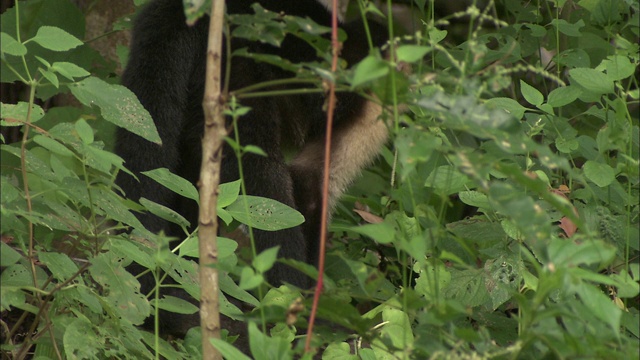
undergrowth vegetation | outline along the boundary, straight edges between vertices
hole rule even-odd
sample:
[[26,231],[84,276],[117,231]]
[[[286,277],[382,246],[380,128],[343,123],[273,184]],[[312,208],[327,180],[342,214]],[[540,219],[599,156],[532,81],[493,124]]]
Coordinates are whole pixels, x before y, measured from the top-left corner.
[[[639,280],[640,276],[639,187],[639,4],[634,0],[471,1],[460,11],[442,15],[433,0],[404,1],[413,24],[388,22],[397,39],[385,49],[391,58],[374,51],[353,69],[329,74],[330,42],[317,39],[326,30],[301,19],[270,13],[229,17],[235,35],[277,44],[287,33],[306,39],[318,49],[324,61],[299,65],[259,54],[235,53],[289,68],[319,90],[321,78],[334,78],[340,91],[356,91],[384,102],[392,139],[376,164],[364,172],[338,206],[332,221],[324,285],[313,344],[322,358],[331,359],[634,358],[640,350]],[[3,357],[16,359],[201,358],[199,329],[193,328],[184,339],[167,339],[139,328],[145,318],[162,310],[184,314],[198,312],[196,306],[182,298],[141,293],[138,279],[124,268],[134,261],[154,275],[159,285],[167,277],[197,300],[197,233],[183,216],[145,199],[135,204],[113,186],[117,172],[129,170],[113,151],[113,125],[124,127],[152,141],[160,140],[150,117],[131,92],[119,85],[115,62],[101,58],[85,35],[85,15],[68,0],[28,0],[18,2],[1,16],[1,82],[23,84],[25,91],[20,103],[2,103],[1,188],[1,324]],[[290,286],[270,287],[262,275],[278,260],[316,276],[314,267],[277,258],[276,249],[252,257],[232,239],[219,238],[221,314],[247,323],[252,359],[291,358],[302,353],[300,341],[309,315],[311,292]],[[267,199],[244,196],[239,182],[220,186],[219,219],[231,230],[240,224],[273,231],[300,223],[299,213]],[[133,213],[147,210],[184,228],[184,242],[172,249],[166,237],[146,231]],[[198,200],[196,187],[161,168],[144,174],[191,200]],[[242,99],[264,90],[258,86],[238,94],[228,114],[241,122]],[[354,15],[381,13],[366,1],[352,2]],[[237,349],[215,342],[227,358],[244,358]],[[60,96],[77,100],[75,106],[49,106]],[[233,143],[238,152],[258,151],[236,138]],[[127,30],[128,20],[115,22],[114,31]],[[118,48],[120,66],[126,62],[126,48]],[[237,300],[254,309],[243,315]],[[259,210],[264,206],[277,209],[267,213]]]

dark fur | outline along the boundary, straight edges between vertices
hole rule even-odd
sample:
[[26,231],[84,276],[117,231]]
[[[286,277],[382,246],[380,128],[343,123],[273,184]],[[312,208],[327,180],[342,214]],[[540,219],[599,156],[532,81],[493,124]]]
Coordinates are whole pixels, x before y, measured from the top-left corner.
[[[122,78],[123,84],[133,91],[152,116],[162,139],[162,146],[155,145],[125,130],[118,130],[116,152],[125,159],[127,167],[135,173],[163,166],[194,183],[198,181],[201,158],[201,136],[203,128],[203,113],[202,106],[208,26],[208,18],[204,18],[191,28],[185,25],[181,0],[157,0],[150,3],[136,19],[128,65]],[[260,146],[269,157],[250,155],[243,157],[247,193],[277,200],[301,211],[307,220],[304,226],[275,232],[255,231],[256,241],[259,251],[279,245],[281,257],[314,263],[317,255],[321,174],[322,164],[301,168],[289,168],[285,163],[281,148],[286,141],[300,146],[324,136],[326,114],[322,109],[324,99],[323,95],[298,95],[294,96],[246,99],[242,103],[253,110],[238,122],[241,143]],[[116,181],[130,199],[148,198],[180,212],[195,226],[197,222],[196,204],[183,199],[141,174],[138,181],[122,173]],[[294,76],[275,67],[237,56],[232,63],[230,86],[232,90],[264,81]],[[277,54],[294,62],[311,61],[316,58],[315,51],[301,40],[289,36],[279,49],[260,43],[234,39],[231,46],[235,48],[248,47],[250,52]],[[314,0],[262,0],[260,5],[269,10],[311,18],[319,24],[330,26],[330,12]],[[352,65],[369,53],[362,22],[342,25],[349,37],[342,50],[342,56]],[[336,114],[336,131],[358,116],[365,102],[356,94],[340,94]],[[285,282],[306,288],[311,284],[305,276],[278,263],[267,277],[273,285]],[[223,150],[221,183],[238,179],[237,160],[227,145]],[[182,236],[164,221],[149,214],[141,215],[141,222],[154,233],[163,230],[170,235]],[[254,13],[250,6],[256,0],[232,0],[227,3],[229,13]],[[371,22],[377,46],[385,40],[385,30]]]

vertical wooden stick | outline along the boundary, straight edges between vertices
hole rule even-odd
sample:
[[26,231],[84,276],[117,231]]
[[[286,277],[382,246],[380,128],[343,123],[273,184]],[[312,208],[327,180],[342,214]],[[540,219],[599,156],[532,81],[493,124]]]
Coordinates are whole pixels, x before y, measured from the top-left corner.
[[225,121],[223,113],[224,100],[220,85],[222,70],[222,39],[225,4],[223,0],[213,0],[211,9],[206,64],[206,74],[203,104],[205,119],[204,134],[202,142],[202,162],[199,182],[200,196],[199,225],[199,242],[200,264],[199,268],[201,292],[200,312],[202,337],[202,349],[203,359],[222,359],[221,355],[208,339],[213,338],[220,338],[219,290],[217,263],[218,258],[217,239],[217,200],[223,142],[226,135]]

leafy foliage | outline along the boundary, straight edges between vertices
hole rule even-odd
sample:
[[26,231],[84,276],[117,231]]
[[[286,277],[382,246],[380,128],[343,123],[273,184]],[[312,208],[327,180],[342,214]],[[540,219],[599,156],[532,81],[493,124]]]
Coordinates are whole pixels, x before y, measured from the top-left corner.
[[[335,80],[340,89],[375,95],[391,109],[385,116],[394,137],[378,163],[364,173],[340,204],[331,227],[333,245],[327,255],[325,288],[317,315],[323,320],[312,339],[324,358],[621,358],[630,358],[639,352],[639,148],[638,27],[640,12],[637,2],[627,0],[518,2],[489,0],[484,8],[474,1],[464,10],[436,17],[433,1],[414,1],[410,13],[422,20],[419,30],[388,46],[388,58],[374,51],[353,69],[328,72],[329,43],[317,36],[328,30],[303,19],[269,13],[256,6],[256,15],[231,16],[235,36],[277,44],[288,34],[308,41],[320,54],[321,62],[296,64],[272,55],[233,53],[294,71],[314,91],[323,91],[319,78]],[[127,167],[110,149],[105,121],[158,143],[159,137],[150,117],[131,92],[116,83],[113,64],[99,56],[85,41],[83,14],[68,0],[26,0],[1,15],[1,82],[22,82],[30,90],[22,102],[2,105],[2,127],[21,127],[22,141],[1,144],[1,272],[2,351],[15,357],[72,358],[200,358],[198,329],[192,329],[184,339],[165,340],[138,327],[150,315],[165,311],[186,314],[198,311],[191,301],[159,294],[161,286],[178,286],[198,300],[196,232],[183,216],[143,198],[138,205],[114,188],[115,175]],[[290,358],[301,351],[296,330],[305,329],[310,301],[292,286],[270,287],[261,275],[280,260],[315,277],[318,271],[311,266],[277,258],[277,249],[250,255],[233,240],[220,237],[221,312],[229,318],[248,322],[249,350],[254,359]],[[299,213],[271,200],[243,195],[240,182],[221,185],[218,214],[226,225],[275,230],[300,224]],[[184,240],[173,250],[164,234],[152,234],[143,227],[133,213],[147,210],[184,228]],[[196,188],[163,168],[144,173],[187,199],[198,201]],[[141,294],[138,278],[125,269],[134,262],[153,275],[158,285],[150,294]],[[68,92],[84,106],[47,108],[41,101]],[[227,358],[242,358],[231,337],[213,342]],[[238,153],[261,151],[236,139],[228,140]],[[238,101],[264,89],[258,84],[235,92]],[[236,119],[248,110],[232,103],[228,115]],[[236,300],[255,308],[243,314]],[[360,12],[372,9],[360,1]],[[175,284],[160,284],[168,276]]]

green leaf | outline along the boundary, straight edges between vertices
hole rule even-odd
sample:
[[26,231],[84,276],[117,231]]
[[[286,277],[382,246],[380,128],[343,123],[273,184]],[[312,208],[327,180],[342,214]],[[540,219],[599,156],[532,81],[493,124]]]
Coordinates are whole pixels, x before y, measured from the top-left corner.
[[[16,251],[11,247],[4,242],[5,241],[0,241],[0,267],[4,268],[14,264],[18,262],[22,257],[22,255]],[[3,190],[4,192],[4,185]]]
[[175,211],[165,206],[152,201],[142,197],[139,201],[148,211],[157,216],[172,223],[180,225],[182,227],[188,228],[190,226],[190,222],[181,215]]
[[[254,196],[244,196],[240,195],[237,200],[225,209],[236,219],[242,223],[257,229],[269,231],[275,231],[289,228],[300,225],[304,222],[304,217],[299,212],[292,208],[275,200]],[[246,201],[246,209],[245,206],[245,199]]]
[[482,305],[490,300],[489,294],[485,286],[484,270],[480,269],[473,269],[471,270],[462,270],[464,271],[455,270],[451,271],[451,280],[448,286],[443,290],[446,297],[451,299],[455,299],[466,306],[471,307]]
[[543,37],[546,35],[547,31],[545,27],[535,24],[526,23],[525,26],[528,27],[531,31],[531,35],[534,37]]
[[585,26],[584,20],[580,19],[574,24],[569,23],[563,19],[552,19],[551,24],[556,27],[562,33],[566,35],[574,37],[578,37],[582,36],[580,29]]
[[75,129],[78,135],[84,144],[88,145],[94,143],[94,135],[92,127],[85,120],[81,118],[75,124]]
[[4,32],[0,33],[0,50],[2,53],[6,53],[10,55],[18,56],[22,56],[27,53],[27,49],[24,45],[20,43],[10,35]]
[[77,265],[65,254],[61,253],[49,252],[40,252],[39,256],[39,260],[44,263],[51,272],[54,277],[60,281],[64,281],[70,278],[77,273],[79,269]]
[[294,358],[291,349],[291,344],[284,339],[279,337],[270,337],[262,333],[254,322],[250,322],[248,326],[249,340],[251,352],[255,360],[289,359]]
[[57,27],[49,26],[41,26],[35,36],[25,42],[34,41],[44,48],[55,51],[66,51],[77,47],[84,44],[83,42],[74,36],[63,30]]
[[150,314],[150,306],[145,296],[140,293],[140,285],[137,279],[127,271],[122,265],[121,259],[110,252],[102,253],[90,260],[91,264],[89,271],[96,282],[106,291],[107,295],[105,300],[114,305],[113,309],[117,310],[118,315],[135,325],[141,325],[146,317]]
[[[1,288],[0,286],[0,309],[3,311],[9,311],[13,307],[21,309],[26,307],[26,294],[22,290],[22,286],[32,286],[27,283],[20,286],[14,286],[7,284],[3,283]],[[5,269],[2,273],[3,276],[5,271],[9,271]],[[36,309],[33,313],[37,313]],[[4,280],[4,276],[2,277]]]
[[486,209],[490,209],[490,206],[488,198],[486,194],[476,191],[461,191],[458,195],[461,201],[466,204],[472,206]]
[[577,288],[577,293],[579,296],[581,302],[590,310],[589,313],[593,315],[601,321],[609,325],[612,330],[617,334],[619,330],[622,312],[607,295],[593,285],[582,282]]
[[573,138],[574,139],[569,139],[561,137],[559,137],[555,140],[555,144],[557,148],[560,152],[568,154],[573,152],[574,151],[578,150],[580,144],[579,143],[577,139]]
[[220,353],[225,359],[244,360],[250,360],[252,359],[245,355],[239,350],[234,346],[223,340],[214,338],[210,338],[209,341],[217,348]]
[[430,42],[434,44],[436,44],[445,39],[448,33],[447,30],[441,30],[435,27],[431,27],[428,33],[428,37]]
[[470,181],[468,177],[457,170],[454,166],[447,165],[437,167],[436,170],[430,173],[425,182],[425,186],[433,188],[444,194],[450,194],[465,190],[466,186]]
[[270,248],[264,251],[259,254],[253,259],[252,264],[256,270],[261,273],[265,273],[272,268],[276,261],[279,248],[277,245],[276,247]]
[[406,312],[399,309],[395,309],[391,307],[386,307],[382,312],[382,320],[384,325],[381,328],[381,334],[385,340],[388,340],[395,349],[406,349],[412,347],[414,340],[413,332],[411,326],[411,322]]
[[152,170],[146,171],[142,173],[172,191],[182,196],[195,201],[199,204],[199,195],[197,190],[190,181],[172,173],[167,168],[160,168]]
[[351,228],[349,229],[355,232],[369,237],[378,243],[382,244],[386,244],[390,243],[394,240],[395,236],[395,228],[390,224],[386,222],[375,224],[368,224]]
[[143,251],[140,247],[140,245],[136,245],[134,242],[121,239],[113,238],[108,241],[108,248],[112,251],[119,257],[129,259],[143,266],[148,269],[155,269],[157,265],[153,258]]
[[47,70],[39,69],[39,71],[43,76],[45,78],[56,88],[60,87],[59,86],[59,80],[55,73],[51,71]]
[[575,68],[568,71],[572,80],[589,91],[598,95],[603,94],[613,93],[614,87],[613,81],[608,76],[601,72],[590,68]]
[[220,184],[218,188],[218,200],[217,205],[218,209],[226,207],[236,201],[238,197],[240,190],[241,180],[237,180],[232,182]]
[[151,305],[163,310],[178,314],[193,314],[199,311],[199,308],[190,302],[173,296],[165,295],[157,301],[154,299],[151,300]]
[[583,170],[586,177],[600,187],[605,187],[611,184],[615,179],[615,172],[613,168],[606,164],[597,162],[592,160],[588,160],[583,166]]
[[366,83],[380,78],[386,76],[389,72],[389,67],[387,63],[372,55],[369,55],[359,63],[355,67],[353,79],[351,84],[352,88],[360,86]]
[[540,91],[539,91],[522,80],[520,80],[521,92],[526,101],[535,106],[539,106],[544,102],[544,97]]
[[89,76],[91,74],[83,68],[73,63],[67,62],[54,62],[51,66],[50,70],[54,71],[58,73],[68,79],[72,81],[75,79],[73,78]]
[[575,101],[580,95],[582,91],[579,87],[568,85],[570,86],[560,87],[555,89],[549,93],[547,103],[551,106],[555,108],[561,107],[569,104]]
[[[62,337],[62,341],[67,358],[72,359],[88,359],[95,358],[96,349],[104,346],[101,339],[97,335],[90,320],[82,314],[76,314],[76,318],[70,320],[63,329],[64,333]],[[82,341],[77,340],[82,338]]]
[[144,228],[138,219],[130,212],[128,207],[124,205],[122,199],[117,196],[112,190],[99,187],[91,188],[92,199],[96,207],[102,210],[107,217],[111,219],[133,227],[137,229],[142,229]]
[[[0,115],[2,120],[0,124],[3,126],[22,126],[27,120],[29,103],[25,102],[19,102],[16,104],[9,104],[1,103]],[[30,122],[34,123],[41,119],[44,115],[44,110],[39,105],[35,104],[31,106]]]
[[512,115],[517,119],[522,119],[526,110],[527,109],[515,100],[510,98],[500,97],[496,98],[490,98],[485,104],[491,108],[499,108],[504,110],[508,113]]
[[245,290],[250,290],[260,286],[264,280],[263,274],[256,273],[251,267],[245,266],[247,267],[243,267],[240,276],[240,280],[238,285],[240,289]]
[[549,261],[555,264],[556,267],[560,266],[565,267],[577,267],[583,265],[607,265],[616,257],[616,248],[600,240],[591,240],[578,244],[566,239],[553,239],[548,247]]
[[[217,237],[218,253],[218,259],[223,259],[234,254],[238,246],[237,242],[233,240],[223,237],[219,236]],[[180,256],[186,257],[190,257],[199,258],[199,246],[198,242],[199,240],[197,236],[192,236],[185,240],[182,244],[179,249]]]
[[408,45],[403,45],[396,48],[396,53],[397,61],[401,61],[409,63],[413,63],[418,61],[422,59],[426,54],[432,50],[432,47],[428,46]]
[[627,56],[615,55],[611,55],[602,61],[601,67],[603,65],[606,70],[606,74],[610,79],[615,81],[624,79],[631,76],[635,73],[637,66],[632,63]]
[[34,142],[56,154],[63,156],[70,157],[75,154],[65,146],[55,140],[45,136],[41,135],[37,135],[33,138]]
[[151,117],[147,110],[145,110],[132,92],[124,86],[111,84],[95,77],[89,77],[77,83],[71,84],[69,87],[74,96],[82,103],[87,106],[91,107],[95,105],[99,108],[104,119],[131,132],[140,136],[149,141],[160,144],[161,140]]

